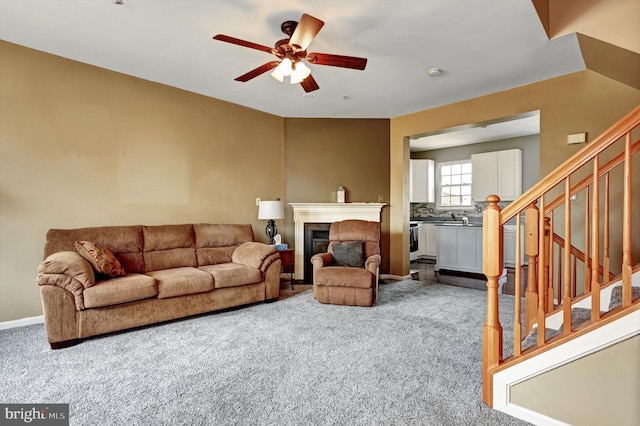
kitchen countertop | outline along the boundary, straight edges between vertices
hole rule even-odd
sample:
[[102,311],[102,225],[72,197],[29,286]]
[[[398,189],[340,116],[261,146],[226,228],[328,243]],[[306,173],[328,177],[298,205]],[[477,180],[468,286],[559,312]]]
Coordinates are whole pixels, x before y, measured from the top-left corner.
[[[451,219],[447,220],[440,217],[438,218],[430,217],[424,218],[420,218],[412,217],[410,221],[422,222],[432,224],[438,226],[464,226],[462,220],[455,220]],[[470,217],[469,221],[467,226],[472,227],[482,227],[482,217],[476,218]]]

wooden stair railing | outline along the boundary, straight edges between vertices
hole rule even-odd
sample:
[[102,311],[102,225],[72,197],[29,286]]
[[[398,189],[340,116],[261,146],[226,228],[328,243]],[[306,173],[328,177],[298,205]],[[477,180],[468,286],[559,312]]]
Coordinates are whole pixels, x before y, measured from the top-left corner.
[[[640,299],[632,300],[631,277],[632,271],[631,216],[632,196],[636,203],[640,202],[640,188],[632,189],[632,160],[640,163],[640,142],[637,135],[640,130],[640,105],[541,180],[516,200],[503,209],[498,205],[499,197],[494,195],[487,197],[487,205],[483,214],[483,271],[487,279],[487,315],[483,330],[483,399],[489,406],[493,405],[493,373],[535,355],[572,337],[572,303],[576,297],[591,297],[591,321],[580,327],[579,333],[601,326],[600,289],[618,273],[622,276],[622,310],[640,306]],[[522,261],[520,251],[523,246],[528,265],[524,307],[524,326],[521,321],[522,302],[520,297],[515,297],[513,355],[505,359],[503,355],[503,331],[499,320],[498,299],[498,280],[503,272],[503,226],[511,220],[516,224],[515,265],[515,295],[522,295]],[[564,322],[562,333],[551,341],[545,339],[546,320],[548,313],[562,309]],[[537,345],[522,351],[523,332],[529,334],[537,326]],[[632,144],[632,133],[635,133],[636,142]],[[524,236],[520,229],[524,219]]]
[[[577,276],[576,272],[580,262],[584,268],[590,271],[592,267],[592,263],[593,259],[591,257],[587,258],[583,252],[574,246],[570,246],[570,256],[571,264],[567,266],[573,270],[569,273],[572,278],[570,289],[570,297],[573,298],[577,296]],[[553,255],[557,246],[557,258],[554,258],[556,266],[558,264],[558,274],[556,278],[556,283],[561,283],[563,278],[560,272],[563,268],[562,262],[564,258],[563,252],[565,244],[564,238],[555,233],[552,236],[554,245],[550,250]],[[608,274],[605,274],[605,266],[601,265],[597,265],[598,278],[604,282],[612,280],[616,275],[607,270]],[[562,286],[558,286],[556,290],[556,298],[558,301],[562,300]]]

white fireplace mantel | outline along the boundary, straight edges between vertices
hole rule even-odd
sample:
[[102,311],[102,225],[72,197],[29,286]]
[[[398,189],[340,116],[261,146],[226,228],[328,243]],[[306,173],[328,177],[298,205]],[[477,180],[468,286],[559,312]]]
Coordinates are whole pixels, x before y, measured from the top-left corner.
[[295,271],[294,275],[295,279],[303,279],[304,275],[304,268],[312,266],[304,264],[304,227],[305,223],[330,223],[344,220],[357,219],[371,221],[380,222],[381,212],[382,208],[387,204],[384,203],[289,203],[292,207],[294,211],[295,239]]

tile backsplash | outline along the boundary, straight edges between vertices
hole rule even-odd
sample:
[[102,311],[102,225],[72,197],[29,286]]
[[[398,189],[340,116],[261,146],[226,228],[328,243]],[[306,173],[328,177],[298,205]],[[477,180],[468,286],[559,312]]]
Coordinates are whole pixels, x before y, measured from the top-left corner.
[[[487,202],[483,201],[474,203],[475,207],[464,210],[453,210],[445,208],[437,208],[435,203],[410,203],[410,218],[424,218],[431,217],[435,218],[440,217],[447,219],[451,218],[450,212],[453,211],[456,217],[466,216],[470,218],[476,218],[481,220],[482,216],[482,212],[486,206]],[[499,202],[498,205],[503,208],[510,204],[510,202]]]

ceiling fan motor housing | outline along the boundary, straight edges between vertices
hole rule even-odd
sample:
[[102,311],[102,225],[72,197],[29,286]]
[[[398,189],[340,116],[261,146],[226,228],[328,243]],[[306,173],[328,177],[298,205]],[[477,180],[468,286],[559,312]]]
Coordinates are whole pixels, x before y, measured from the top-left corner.
[[299,22],[295,21],[286,21],[281,24],[281,31],[285,34],[291,38],[291,37],[295,30]]

